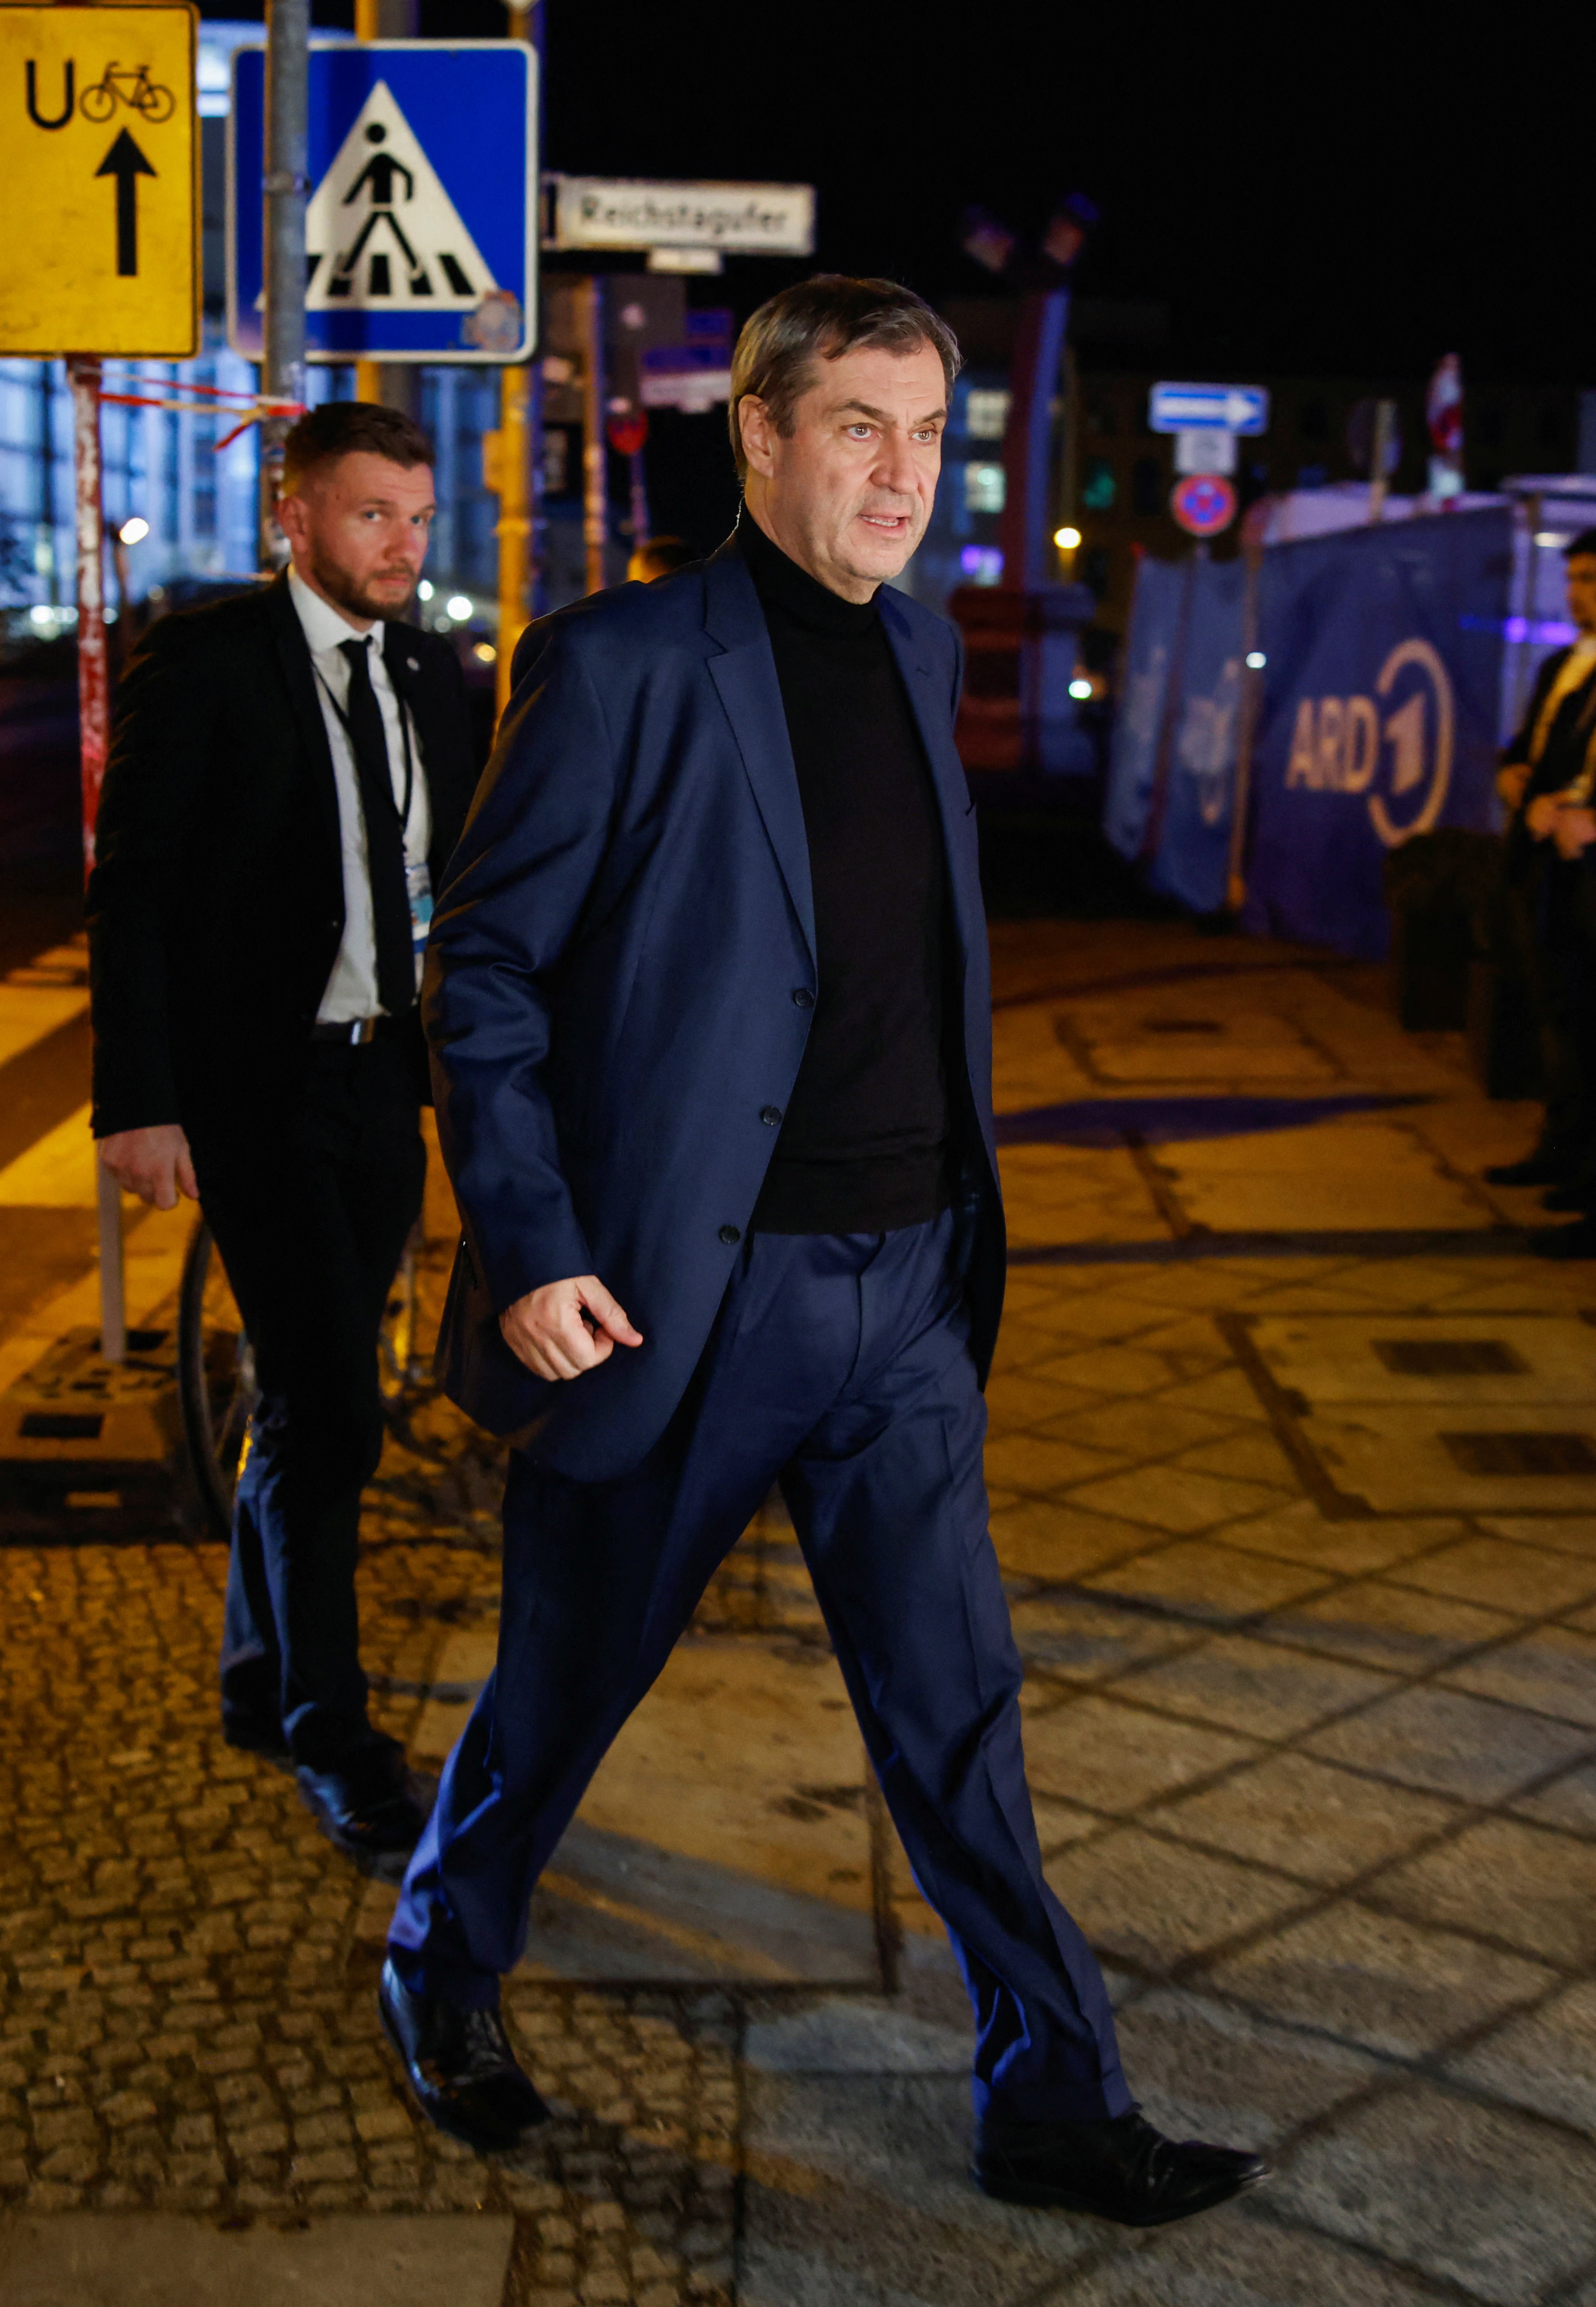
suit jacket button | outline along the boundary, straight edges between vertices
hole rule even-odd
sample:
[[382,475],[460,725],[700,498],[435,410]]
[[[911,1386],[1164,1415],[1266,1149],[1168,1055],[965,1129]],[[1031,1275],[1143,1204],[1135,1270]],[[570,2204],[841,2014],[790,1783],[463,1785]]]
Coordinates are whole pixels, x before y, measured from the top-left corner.
[[801,1009],[808,1009],[813,1007],[813,994],[806,988],[800,987],[794,991],[791,997],[794,1005]]
[[726,1246],[734,1246],[741,1240],[741,1231],[736,1225],[727,1223],[719,1228],[719,1240]]
[[759,1118],[762,1123],[772,1128],[779,1127],[784,1118],[782,1109],[773,1104],[768,1104],[761,1109]]

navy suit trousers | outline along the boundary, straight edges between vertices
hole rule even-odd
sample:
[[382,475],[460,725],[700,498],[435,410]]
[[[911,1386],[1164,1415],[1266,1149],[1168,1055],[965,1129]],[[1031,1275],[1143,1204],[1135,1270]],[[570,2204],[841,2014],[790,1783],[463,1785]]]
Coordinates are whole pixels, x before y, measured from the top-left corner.
[[982,1461],[985,1413],[969,1351],[951,1216],[885,1235],[754,1236],[747,1239],[690,1391],[661,1442],[631,1475],[584,1485],[513,1455],[505,1503],[504,1588],[497,1667],[445,1769],[434,1814],[412,1860],[389,1942],[396,1965],[413,1987],[487,2006],[524,1949],[532,1891],[607,1747],[662,1669],[708,1582],[777,1480],[785,1497],[872,1763],[922,1891],[946,1924],[975,2010],[975,2101],[1021,2119],[1115,2115],[1129,2106],[1104,1985],[1091,1949],[1045,1882],[1023,1762],[1018,1701],[1022,1673],[987,1525]]

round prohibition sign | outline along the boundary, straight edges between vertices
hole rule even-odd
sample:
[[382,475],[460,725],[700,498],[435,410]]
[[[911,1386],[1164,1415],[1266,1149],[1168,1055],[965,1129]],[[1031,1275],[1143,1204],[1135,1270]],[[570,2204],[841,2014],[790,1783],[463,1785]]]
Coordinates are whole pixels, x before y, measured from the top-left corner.
[[1224,477],[1214,475],[1190,475],[1179,483],[1172,493],[1170,505],[1174,519],[1187,533],[1200,538],[1216,535],[1228,527],[1235,517],[1237,502],[1234,490]]

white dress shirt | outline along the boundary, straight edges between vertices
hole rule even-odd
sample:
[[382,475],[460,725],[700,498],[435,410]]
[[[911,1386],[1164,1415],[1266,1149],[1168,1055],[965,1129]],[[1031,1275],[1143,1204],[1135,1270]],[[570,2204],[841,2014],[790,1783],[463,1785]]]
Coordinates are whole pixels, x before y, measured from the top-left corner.
[[318,1010],[318,1021],[342,1024],[382,1014],[377,990],[375,941],[364,815],[352,747],[341,715],[347,708],[350,668],[339,648],[345,641],[369,639],[368,656],[373,689],[382,714],[396,805],[403,806],[407,730],[414,765],[409,814],[403,831],[407,868],[425,867],[431,838],[430,802],[415,725],[392,686],[383,656],[384,625],[379,621],[365,637],[289,567],[287,586],[311,653],[333,768],[339,807],[346,922],[339,950]]

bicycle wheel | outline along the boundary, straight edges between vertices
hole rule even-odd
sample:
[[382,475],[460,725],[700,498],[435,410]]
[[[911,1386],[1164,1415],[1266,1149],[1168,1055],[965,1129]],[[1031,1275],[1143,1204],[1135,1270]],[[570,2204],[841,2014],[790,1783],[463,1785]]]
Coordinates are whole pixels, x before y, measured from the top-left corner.
[[160,84],[146,84],[133,100],[142,116],[151,124],[158,124],[170,118],[175,108],[175,99],[171,91]]
[[248,1422],[258,1397],[252,1350],[209,1228],[202,1218],[197,1222],[185,1256],[179,1292],[177,1363],[183,1426],[196,1489],[211,1534],[225,1539],[230,1533],[234,1495]]
[[91,123],[101,124],[111,120],[116,107],[117,98],[116,89],[107,79],[83,89],[80,102],[80,108],[83,117]]

